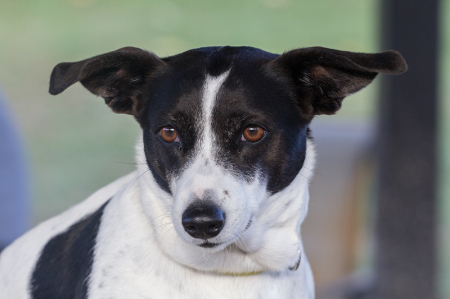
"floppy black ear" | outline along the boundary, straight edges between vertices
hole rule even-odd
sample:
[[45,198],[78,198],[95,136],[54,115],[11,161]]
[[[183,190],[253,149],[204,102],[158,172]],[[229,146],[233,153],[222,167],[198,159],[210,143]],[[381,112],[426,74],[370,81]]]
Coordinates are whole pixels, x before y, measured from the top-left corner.
[[388,51],[374,54],[358,53],[342,51],[319,47],[313,47],[293,50],[283,54],[270,63],[277,69],[288,74],[297,89],[299,100],[299,105],[304,113],[312,118],[314,115],[323,114],[333,114],[340,109],[343,99],[347,96],[358,91],[366,86],[375,78],[378,73],[394,74],[395,75],[403,73],[407,70],[407,66],[402,56],[396,51]]
[[152,53],[137,48],[129,47],[125,47],[112,52],[107,53],[77,62],[70,63],[66,62],[56,65],[51,73],[49,93],[53,95],[56,95],[62,92],[74,83],[80,81],[82,85],[95,95],[103,97],[106,103],[114,112],[138,115],[142,101],[143,87],[150,75],[160,66],[165,63]]

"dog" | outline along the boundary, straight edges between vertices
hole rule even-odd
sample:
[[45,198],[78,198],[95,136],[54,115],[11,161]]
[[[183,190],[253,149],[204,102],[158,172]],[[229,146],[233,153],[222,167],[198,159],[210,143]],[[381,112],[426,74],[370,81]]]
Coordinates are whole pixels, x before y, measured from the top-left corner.
[[5,249],[0,255],[0,297],[24,299],[81,298],[278,298],[315,298],[313,276],[300,237],[300,227],[307,213],[309,197],[308,185],[313,173],[315,157],[314,146],[308,126],[315,115],[332,114],[339,110],[344,98],[368,85],[378,73],[401,74],[408,68],[404,60],[396,50],[374,54],[354,53],[318,47],[296,49],[280,55],[249,47],[201,47],[165,59],[138,48],[128,47],[73,63],[60,63],[52,71],[49,92],[55,96],[78,81],[94,95],[103,97],[106,103],[114,112],[133,115],[143,130],[137,145],[137,170],[101,189],[84,201],[63,213],[40,224]]

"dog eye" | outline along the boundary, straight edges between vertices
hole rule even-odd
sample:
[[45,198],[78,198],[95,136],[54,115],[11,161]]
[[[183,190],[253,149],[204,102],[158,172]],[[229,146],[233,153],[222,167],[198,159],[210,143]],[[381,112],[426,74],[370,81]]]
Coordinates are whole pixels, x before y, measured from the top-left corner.
[[243,141],[256,142],[262,139],[265,133],[265,130],[262,128],[258,126],[254,126],[253,125],[246,127],[242,135],[241,140]]
[[160,134],[162,139],[166,142],[171,143],[176,142],[180,142],[178,135],[176,131],[173,127],[164,127],[160,129]]

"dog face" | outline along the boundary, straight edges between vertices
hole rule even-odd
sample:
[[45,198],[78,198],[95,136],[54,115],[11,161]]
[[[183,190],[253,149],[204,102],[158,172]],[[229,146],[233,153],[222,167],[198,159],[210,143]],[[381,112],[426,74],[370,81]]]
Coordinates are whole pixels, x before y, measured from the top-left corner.
[[[307,185],[313,165],[313,155],[307,127],[315,114],[334,114],[340,107],[343,98],[369,84],[378,72],[401,73],[407,69],[399,53],[391,51],[378,54],[360,54],[320,48],[299,49],[278,55],[247,47],[213,47],[193,50],[174,56],[161,59],[150,53],[136,48],[125,48],[75,63],[63,63],[56,66],[52,74],[50,92],[56,95],[78,80],[90,91],[105,98],[105,102],[116,112],[133,114],[143,129],[142,159],[151,173],[150,189],[159,196],[144,196],[142,200],[163,249],[176,260],[184,264],[204,270],[241,271],[240,262],[246,270],[279,270],[296,261],[300,244],[298,229],[307,209]],[[228,248],[232,255],[242,253],[235,265],[224,266]],[[171,219],[168,224],[173,229],[169,231],[153,219],[169,215]],[[212,262],[205,263],[204,254],[210,254]]]
[[[173,195],[172,219],[178,233],[185,241],[204,247],[212,248],[221,245],[229,245],[250,225],[259,205],[268,195],[279,192],[291,183],[301,168],[305,157],[307,120],[301,117],[292,92],[287,88],[287,84],[264,68],[264,63],[274,59],[274,55],[253,49],[213,48],[183,54],[167,59],[166,63],[174,65],[173,69],[155,79],[148,93],[148,103],[140,120],[144,133],[144,146],[147,163],[160,187]],[[205,228],[197,221],[206,221]]]

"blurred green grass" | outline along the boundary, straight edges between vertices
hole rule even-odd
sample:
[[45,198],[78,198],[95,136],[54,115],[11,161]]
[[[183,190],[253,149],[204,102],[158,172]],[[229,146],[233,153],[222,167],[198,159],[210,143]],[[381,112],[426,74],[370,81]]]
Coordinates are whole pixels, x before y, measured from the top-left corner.
[[[92,96],[78,84],[70,88],[58,97],[52,97],[47,93],[49,76],[53,66],[62,61],[76,61],[125,46],[141,47],[162,56],[172,55],[192,48],[216,45],[247,45],[278,53],[295,48],[317,45],[345,50],[371,52],[381,50],[378,45],[379,2],[375,0],[262,0],[246,1],[190,0],[157,1],[135,0],[126,1],[110,0],[0,0],[0,83],[17,117],[27,143],[32,170],[35,224],[77,203],[102,186],[134,169],[134,144],[140,129],[131,116],[115,115],[104,105],[103,100]],[[440,107],[441,195],[441,235],[440,248],[443,253],[450,252],[450,200],[450,186],[447,182],[450,177],[450,139],[447,133],[450,128],[450,101],[443,100]],[[376,83],[356,95],[346,99],[342,109],[336,117],[373,118],[375,114]],[[441,99],[447,99],[450,94],[449,78],[450,60],[450,40],[445,38],[441,50]],[[450,254],[442,254],[441,290],[443,294],[450,294]],[[449,1],[443,1],[443,36],[450,36],[450,24],[445,17],[450,13]]]

